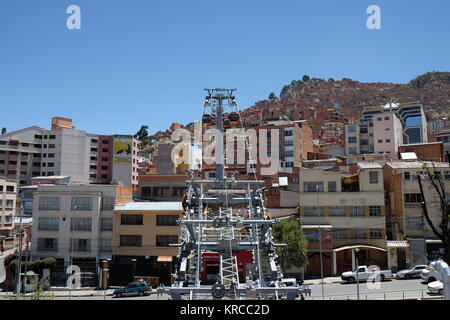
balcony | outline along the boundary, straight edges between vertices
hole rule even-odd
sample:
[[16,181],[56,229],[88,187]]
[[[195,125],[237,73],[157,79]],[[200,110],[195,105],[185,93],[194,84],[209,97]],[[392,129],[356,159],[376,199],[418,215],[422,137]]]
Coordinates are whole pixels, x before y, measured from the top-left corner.
[[19,156],[15,154],[11,154],[8,156],[8,160],[11,161],[17,161],[19,157],[17,157]]
[[384,206],[385,202],[384,195],[383,191],[377,191],[373,192],[308,192],[304,192],[300,193],[300,202],[302,206],[317,206],[318,203],[320,207],[321,206]]

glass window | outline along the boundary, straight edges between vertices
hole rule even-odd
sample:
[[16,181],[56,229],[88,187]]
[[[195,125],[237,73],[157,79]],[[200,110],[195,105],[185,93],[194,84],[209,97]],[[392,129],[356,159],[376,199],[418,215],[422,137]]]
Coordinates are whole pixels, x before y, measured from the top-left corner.
[[356,143],[357,142],[357,138],[353,136],[352,137],[348,137],[348,143]]
[[142,245],[142,236],[140,235],[120,235],[120,246],[137,247],[141,247]]
[[334,239],[347,239],[348,237],[347,233],[347,229],[339,229],[337,228],[333,230],[332,233]]
[[72,197],[72,201],[71,208],[73,210],[92,210],[92,197]]
[[58,239],[54,238],[38,238],[38,251],[58,251]]
[[324,192],[323,182],[304,182],[304,192]]
[[160,226],[175,226],[177,225],[177,221],[179,217],[176,215],[157,215],[157,225]]
[[156,246],[159,247],[169,247],[169,244],[174,244],[178,243],[178,236],[174,235],[157,235],[156,238]]
[[366,239],[366,234],[365,229],[352,229],[352,239]]
[[92,227],[92,218],[71,218],[71,231],[91,231]]
[[365,216],[364,209],[364,207],[362,206],[352,206],[350,209],[350,216]]
[[381,206],[370,206],[369,208],[369,212],[370,216],[381,216]]
[[370,238],[373,239],[382,239],[382,229],[370,229]]
[[101,218],[101,231],[113,231],[113,219],[111,218]]
[[378,182],[378,172],[376,171],[370,171],[369,174],[369,183],[372,184],[377,184]]
[[334,206],[329,208],[329,215],[332,216],[345,216],[346,214],[346,212],[345,207],[341,206]]
[[336,192],[337,190],[337,185],[335,181],[329,181],[328,184],[328,192]]
[[348,132],[356,132],[357,128],[355,125],[349,125],[348,128]]
[[121,217],[121,224],[124,225],[143,225],[143,215],[129,214],[122,214]]
[[115,202],[115,198],[113,197],[106,197],[102,198],[102,210],[113,210],[114,208]]
[[49,231],[58,231],[59,229],[59,218],[55,218],[39,217],[38,222],[38,230]]
[[101,249],[101,251],[106,252],[112,252],[112,240],[110,239],[101,239],[100,245]]
[[39,210],[60,210],[60,198],[58,197],[40,197],[39,200]]
[[91,249],[91,240],[89,239],[71,239],[70,243],[71,249],[71,250],[75,251],[84,252],[89,252]]
[[317,207],[305,206],[304,209],[304,215],[307,216],[323,216],[324,214],[324,212],[323,207]]
[[421,194],[419,193],[405,193],[404,196],[405,203],[420,203],[422,200]]

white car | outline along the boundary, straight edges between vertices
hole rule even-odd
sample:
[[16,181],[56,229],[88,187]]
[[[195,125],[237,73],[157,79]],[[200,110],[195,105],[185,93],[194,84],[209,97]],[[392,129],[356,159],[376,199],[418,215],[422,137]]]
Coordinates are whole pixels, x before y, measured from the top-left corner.
[[421,274],[421,278],[423,282],[428,283],[436,281],[441,279],[440,275],[437,271],[435,267],[436,261],[432,261],[434,262],[430,262],[426,269],[423,270]]
[[431,293],[438,294],[443,292],[443,283],[440,281],[433,281],[428,284],[428,289]]

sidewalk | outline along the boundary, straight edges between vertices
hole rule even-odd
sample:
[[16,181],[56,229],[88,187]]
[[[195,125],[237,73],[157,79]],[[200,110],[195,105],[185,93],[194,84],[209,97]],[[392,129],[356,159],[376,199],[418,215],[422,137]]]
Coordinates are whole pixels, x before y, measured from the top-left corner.
[[[339,277],[327,277],[323,278],[323,283],[325,284],[338,283],[342,283],[342,279]],[[306,285],[310,285],[321,284],[321,279],[306,279],[308,280],[304,280],[304,284]]]
[[[45,292],[48,294],[52,294],[56,297],[79,297],[102,296],[104,295],[109,296],[113,295],[114,289],[107,289],[106,292],[104,290],[84,289],[75,289],[70,291],[67,289],[51,288]],[[0,292],[0,297],[14,296],[14,292]],[[152,294],[156,294],[156,288],[151,291]],[[26,296],[33,294],[31,293],[27,293]]]

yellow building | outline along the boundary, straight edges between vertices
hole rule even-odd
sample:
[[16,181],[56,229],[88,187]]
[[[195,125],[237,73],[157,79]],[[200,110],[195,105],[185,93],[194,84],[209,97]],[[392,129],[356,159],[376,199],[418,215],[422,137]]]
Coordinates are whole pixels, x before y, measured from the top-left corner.
[[[175,244],[179,242],[180,228],[177,224],[177,221],[183,212],[181,202],[131,202],[120,206],[116,206],[114,212],[113,253],[113,264],[118,265],[122,265],[122,276],[128,272],[124,271],[124,265],[129,265],[128,278],[138,277],[157,276],[163,284],[170,284],[170,274],[172,273],[174,258],[178,253],[178,247],[170,247],[170,244]],[[114,270],[110,271],[114,281]]]

